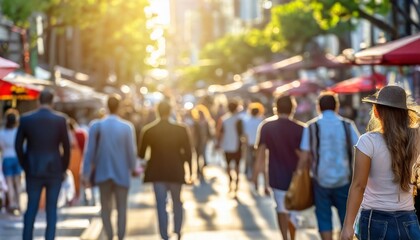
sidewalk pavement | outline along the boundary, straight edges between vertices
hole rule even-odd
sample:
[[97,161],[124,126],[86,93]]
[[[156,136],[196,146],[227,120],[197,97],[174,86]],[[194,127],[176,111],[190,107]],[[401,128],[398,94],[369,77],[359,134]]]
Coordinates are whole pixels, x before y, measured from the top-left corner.
[[[74,207],[66,207],[58,209],[58,215],[56,239],[61,240],[80,239],[82,234],[90,227],[93,218],[98,216],[100,208],[97,206],[76,206]],[[23,215],[15,216],[4,213],[0,213],[0,233],[1,239],[16,240],[22,239],[23,221]],[[46,215],[44,211],[39,211],[35,224],[34,231],[34,239],[44,239],[44,234],[46,226]]]
[[[205,179],[199,184],[184,186],[182,196],[184,204],[183,240],[249,240],[282,239],[279,233],[274,207],[274,202],[271,197],[254,191],[243,175],[241,175],[238,193],[236,199],[229,194],[227,177],[222,167],[215,165],[210,165],[205,170]],[[160,239],[159,235],[153,190],[151,184],[144,184],[138,179],[133,179],[129,195],[129,204],[126,240],[156,240]],[[105,239],[102,229],[102,223],[100,219],[98,206],[79,206],[77,207],[67,207],[59,209],[59,217],[57,225],[57,240],[80,239],[86,240]],[[316,220],[312,209],[300,212],[300,216],[296,220],[298,226],[296,240],[320,240],[316,225]],[[0,213],[0,233],[1,239],[15,240],[20,239],[23,226],[22,216],[16,217]],[[35,226],[35,239],[42,239],[46,226],[45,213],[40,211]],[[337,230],[338,219],[335,215],[334,225]],[[171,220],[168,228],[173,229]],[[114,223],[116,217],[114,212]],[[168,209],[172,209],[169,204]],[[339,231],[335,231],[336,236]]]
[[[253,191],[245,176],[241,174],[239,190],[236,199],[229,194],[227,177],[222,167],[215,165],[210,165],[205,170],[205,180],[200,184],[184,186],[182,196],[184,204],[183,240],[229,240],[233,239],[248,240],[282,239],[277,226],[276,215],[274,211],[275,204],[271,197]],[[160,239],[159,235],[153,190],[151,184],[142,184],[139,180],[135,180],[130,191],[127,232],[127,239],[154,240]],[[300,212],[296,220],[298,226],[296,240],[320,240],[313,208],[305,211]],[[334,216],[335,230],[339,225],[338,217]],[[173,228],[170,214],[169,219],[169,230]],[[169,203],[168,209],[172,209]],[[337,229],[334,235],[338,235]]]

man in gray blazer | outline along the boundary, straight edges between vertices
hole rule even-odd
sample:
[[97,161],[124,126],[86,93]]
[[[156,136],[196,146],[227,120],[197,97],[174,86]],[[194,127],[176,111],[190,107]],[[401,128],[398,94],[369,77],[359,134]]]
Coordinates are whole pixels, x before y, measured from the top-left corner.
[[126,226],[126,216],[128,192],[130,181],[130,177],[135,171],[135,164],[137,151],[135,143],[135,133],[133,125],[117,116],[120,100],[119,96],[113,95],[108,98],[108,108],[110,114],[101,120],[96,121],[90,126],[87,148],[85,152],[82,174],[83,183],[87,186],[92,184],[89,179],[91,179],[92,170],[95,168],[94,183],[98,185],[100,191],[101,213],[104,228],[108,239],[113,239],[113,232],[111,220],[112,204],[112,198],[115,199],[118,216],[118,230],[117,235],[120,240],[124,238]]

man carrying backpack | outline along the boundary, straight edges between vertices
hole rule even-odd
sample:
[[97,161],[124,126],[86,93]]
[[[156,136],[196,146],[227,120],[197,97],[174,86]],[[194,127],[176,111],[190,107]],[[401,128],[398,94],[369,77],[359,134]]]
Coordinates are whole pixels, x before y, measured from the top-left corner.
[[308,127],[304,129],[300,146],[301,152],[299,167],[301,168],[310,164],[313,178],[314,178],[313,185],[314,197],[316,210],[315,211],[319,230],[322,240],[333,240],[333,235],[332,212],[331,207],[333,206],[337,209],[341,224],[343,224],[346,210],[346,205],[352,173],[352,159],[353,147],[357,142],[359,134],[354,122],[338,115],[339,103],[337,94],[328,91],[322,92],[318,98],[317,109],[320,114],[318,117],[308,122]]

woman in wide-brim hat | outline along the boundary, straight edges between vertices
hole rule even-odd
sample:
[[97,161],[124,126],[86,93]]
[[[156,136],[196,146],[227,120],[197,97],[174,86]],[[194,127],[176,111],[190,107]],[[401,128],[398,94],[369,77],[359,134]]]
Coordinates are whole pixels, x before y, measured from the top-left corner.
[[[355,149],[354,173],[352,183],[350,188],[345,221],[341,235],[341,240],[353,239],[354,231],[359,239],[420,239],[420,229],[414,206],[413,195],[413,186],[411,182],[412,168],[419,155],[419,143],[418,115],[415,104],[411,104],[405,90],[399,86],[392,85],[384,87],[374,95],[364,99],[361,101],[373,104],[371,119],[366,133],[360,137]],[[360,214],[356,219],[360,207]]]

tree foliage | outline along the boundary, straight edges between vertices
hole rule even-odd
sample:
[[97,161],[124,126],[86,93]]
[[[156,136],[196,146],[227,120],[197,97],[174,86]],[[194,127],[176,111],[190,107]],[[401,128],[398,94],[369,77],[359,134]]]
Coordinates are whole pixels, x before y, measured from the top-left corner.
[[190,66],[182,69],[182,77],[185,82],[194,83],[199,80],[203,80],[209,84],[224,84],[232,81],[233,80],[228,78],[231,77],[235,74],[240,74],[246,71],[250,66],[254,65],[254,61],[261,59],[268,60],[271,56],[271,52],[269,46],[258,40],[261,33],[256,30],[235,35],[227,35],[213,42],[206,45],[200,54],[200,59],[205,60],[210,60],[211,64],[200,66]]
[[114,72],[120,77],[120,81],[130,81],[135,73],[143,73],[148,67],[145,61],[149,56],[150,51],[145,50],[149,47],[155,45],[155,41],[150,39],[150,35],[153,30],[148,24],[148,20],[154,17],[150,14],[146,14],[145,10],[149,5],[149,0],[143,0],[129,1],[123,0],[29,0],[1,0],[2,13],[17,25],[28,28],[31,15],[36,12],[43,12],[47,17],[48,22],[46,27],[47,33],[52,29],[63,29],[70,26],[81,30],[84,58],[84,64],[90,65],[86,68],[95,69],[100,69],[103,71]]
[[[91,53],[89,57],[95,62],[99,62],[108,63],[115,68],[110,71],[115,71],[120,81],[125,82],[132,80],[135,73],[144,73],[149,67],[145,61],[150,55],[146,47],[155,45],[154,41],[149,38],[153,29],[147,27],[147,23],[148,19],[145,12],[143,11],[148,4],[148,0],[132,1],[119,0],[117,1],[112,1],[112,4],[102,2],[99,6],[95,5],[85,6],[77,6],[74,8],[78,11],[92,13],[77,25],[82,27],[85,51]],[[74,19],[74,21],[80,21],[80,19]],[[77,14],[72,15],[77,17]]]
[[288,3],[275,6],[272,10],[272,15],[271,20],[265,29],[266,34],[270,36],[272,49],[275,52],[287,51],[291,54],[301,53],[303,50],[305,45],[315,37],[326,33],[326,30],[322,29],[313,18],[313,11],[312,6],[308,4],[303,0],[296,0]]
[[338,24],[345,22],[349,24],[353,23],[352,19],[364,19],[385,32],[392,35],[396,35],[396,29],[385,20],[385,16],[389,13],[392,7],[391,0],[384,0],[380,1],[374,0],[344,0],[340,1],[328,0],[310,0],[310,4],[313,6],[315,19],[323,29],[328,29],[334,27]]
[[50,0],[29,0],[31,1],[25,0],[1,0],[0,3],[2,14],[14,22],[14,24],[20,27],[29,27],[29,20],[31,16],[34,12],[41,12],[49,8],[54,2]]

